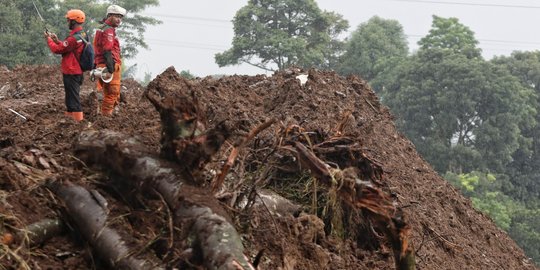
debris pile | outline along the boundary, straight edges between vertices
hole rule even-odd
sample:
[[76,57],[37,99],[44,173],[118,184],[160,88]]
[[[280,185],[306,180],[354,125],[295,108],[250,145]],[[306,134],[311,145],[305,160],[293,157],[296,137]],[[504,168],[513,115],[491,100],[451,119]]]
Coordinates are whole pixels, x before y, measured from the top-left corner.
[[51,66],[23,66],[10,70],[0,67],[0,264],[8,269],[173,269],[462,269],[536,269],[516,244],[487,217],[473,209],[471,203],[433,171],[417,153],[413,145],[396,130],[389,112],[379,101],[366,82],[356,77],[343,78],[330,71],[289,69],[272,75],[212,77],[185,80],[171,67],[144,88],[131,79],[123,81],[123,100],[112,119],[97,115],[98,97],[89,81],[85,81],[81,94],[86,121],[76,123],[63,117],[63,89],[60,74]]

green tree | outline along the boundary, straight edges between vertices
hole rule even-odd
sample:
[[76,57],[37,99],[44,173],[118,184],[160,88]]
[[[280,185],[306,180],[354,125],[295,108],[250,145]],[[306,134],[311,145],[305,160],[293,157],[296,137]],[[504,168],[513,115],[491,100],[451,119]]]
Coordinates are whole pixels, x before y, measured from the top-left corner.
[[465,196],[471,199],[473,205],[476,209],[489,215],[498,226],[508,232],[513,239],[523,248],[527,255],[534,259],[536,263],[540,263],[540,208],[528,208],[520,202],[514,200],[502,191],[506,184],[504,178],[495,177],[495,175],[475,171],[467,174],[462,174],[446,173],[444,176],[450,183],[462,191]]
[[[54,63],[54,58],[50,55],[48,47],[43,42],[44,25],[37,15],[31,1],[22,1],[0,0],[0,6],[3,6],[0,10],[0,65],[5,65],[11,68],[17,64],[26,63]],[[41,0],[46,5],[54,5],[55,1],[47,0]]]
[[481,57],[481,51],[477,46],[479,43],[474,36],[474,32],[464,25],[460,23],[457,18],[445,18],[434,15],[433,16],[432,28],[427,36],[423,37],[418,43],[422,49],[436,48],[447,49],[451,50],[456,53],[464,55],[469,58]]
[[[148,48],[147,44],[144,40],[144,33],[148,25],[155,25],[162,22],[149,16],[145,16],[138,14],[151,6],[155,6],[159,5],[159,0],[119,0],[114,2],[127,10],[127,16],[123,19],[122,24],[118,29],[118,35],[122,42],[122,57],[127,59],[132,58],[137,54],[139,48]],[[56,17],[54,22],[60,23],[59,28],[63,30],[65,35],[69,33],[65,26],[65,22],[62,18],[65,11],[76,8],[85,11],[87,17],[87,21],[85,27],[88,33],[93,33],[100,23],[106,16],[106,8],[112,3],[95,0],[87,1],[77,0],[73,0],[59,1],[59,8],[61,17]]]
[[540,265],[540,208],[533,209],[519,208],[514,213],[512,219],[512,223],[508,231],[511,237],[524,249],[525,253],[535,261],[537,265]]
[[512,162],[508,167],[506,172],[513,184],[514,189],[509,194],[515,198],[525,203],[530,207],[540,207],[540,174],[540,166],[537,164],[540,159],[540,120],[540,51],[532,52],[514,52],[510,57],[495,57],[492,62],[505,68],[513,75],[518,78],[523,86],[530,89],[535,93],[529,98],[534,105],[535,111],[531,111],[531,115],[534,115],[535,121],[530,121],[522,128],[523,132],[529,140],[525,142],[530,144],[530,148],[521,150],[514,153]]
[[126,79],[129,78],[135,78],[135,75],[137,71],[137,64],[131,65],[132,66],[127,66],[125,62],[122,62],[121,69],[122,73],[121,77]]
[[[87,19],[84,27],[89,34],[93,33],[99,22],[105,15],[108,4],[98,0],[85,1],[79,0],[35,0],[36,5],[44,19],[45,23],[40,20],[31,0],[12,1],[8,0],[0,0],[1,9],[0,14],[0,64],[12,67],[18,64],[46,64],[57,62],[58,58],[51,55],[44,41],[43,34],[45,25],[52,32],[56,33],[61,38],[65,38],[69,33],[64,16],[67,10],[76,8],[85,11]],[[157,19],[137,14],[150,6],[158,5],[159,0],[138,0],[132,1],[124,0],[114,2],[128,9],[128,14],[118,32],[122,42],[123,58],[130,58],[136,55],[139,48],[148,48],[147,44],[142,40],[146,26],[161,23]]]
[[460,189],[465,196],[470,198],[475,208],[489,215],[499,227],[507,231],[511,225],[514,212],[518,206],[510,197],[500,191],[503,183],[492,174],[488,174],[476,171],[466,174],[462,174],[446,173],[444,176],[451,184]]
[[142,81],[139,81],[140,84],[145,87],[149,84],[152,79],[152,73],[150,72],[145,72],[144,77]]
[[348,22],[337,14],[320,10],[314,0],[250,0],[247,5],[240,9],[236,14],[233,21],[235,34],[232,43],[232,48],[224,52],[215,55],[216,62],[220,67],[247,63],[265,70],[283,69],[293,65],[305,68],[313,67],[322,68],[330,68],[337,63],[337,58],[342,49],[342,43],[337,39],[338,35],[348,28]]
[[195,79],[196,77],[196,76],[192,74],[189,70],[183,70],[179,73],[180,75],[180,76],[185,78],[189,80]]
[[403,28],[399,22],[394,20],[387,20],[376,16],[371,18],[368,22],[360,24],[346,43],[345,52],[342,58],[341,64],[338,70],[342,75],[356,74],[369,81],[374,90],[379,92],[385,83],[394,79],[388,77],[398,65],[406,59],[408,52],[408,47],[406,37],[403,31]]
[[[424,38],[420,43],[423,47],[400,68],[397,81],[383,93],[383,100],[398,117],[397,124],[400,128],[415,144],[420,153],[441,173],[448,171],[459,172],[469,172],[473,170],[489,170],[502,173],[512,159],[512,155],[519,149],[525,149],[530,146],[521,131],[523,126],[534,121],[530,114],[534,106],[530,103],[531,91],[520,84],[518,80],[506,70],[479,57],[471,57],[471,52],[477,52],[474,36],[466,37],[458,36],[453,39],[446,33],[441,33],[442,37],[434,36],[439,31],[431,31],[429,39]],[[469,41],[456,46],[441,45],[440,40],[464,40]],[[450,29],[466,29],[468,28],[455,26]],[[427,40],[438,41],[428,45]],[[434,20],[440,21],[442,19],[434,16]],[[441,27],[434,23],[437,30]]]

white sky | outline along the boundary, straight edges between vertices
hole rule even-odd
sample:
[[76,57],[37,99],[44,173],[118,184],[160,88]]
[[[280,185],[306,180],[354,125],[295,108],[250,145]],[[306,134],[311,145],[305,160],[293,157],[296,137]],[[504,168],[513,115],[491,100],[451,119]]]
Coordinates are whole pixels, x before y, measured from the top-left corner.
[[[515,50],[525,50],[530,51],[540,49],[540,1],[535,0],[381,0],[315,0],[321,9],[341,14],[350,24],[347,36],[361,24],[376,15],[380,17],[399,21],[408,37],[410,50],[414,50],[419,39],[427,34],[431,27],[432,15],[447,17],[456,17],[473,31],[479,41],[485,57],[489,59],[496,55],[508,55]],[[266,72],[246,64],[221,68],[214,62],[214,54],[230,49],[233,36],[233,26],[231,21],[238,10],[247,4],[248,0],[198,0],[194,1],[172,0],[160,0],[160,6],[147,9],[143,14],[152,16],[163,21],[160,25],[149,27],[144,35],[151,49],[140,51],[136,58],[126,61],[128,65],[138,64],[137,78],[142,79],[146,72],[150,72],[153,78],[170,66],[174,66],[177,71],[188,70],[194,75],[202,77],[215,74],[243,74],[252,75]]]

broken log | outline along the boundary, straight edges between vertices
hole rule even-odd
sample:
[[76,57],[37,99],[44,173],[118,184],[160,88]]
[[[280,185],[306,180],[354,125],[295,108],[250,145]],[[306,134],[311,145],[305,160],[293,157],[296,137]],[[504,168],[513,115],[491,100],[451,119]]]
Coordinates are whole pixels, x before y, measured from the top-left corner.
[[23,239],[27,246],[33,246],[38,245],[57,235],[58,235],[65,231],[65,225],[63,221],[59,219],[43,219],[43,220],[33,223],[29,225],[23,230],[17,234],[19,239]]
[[229,269],[240,270],[254,269],[244,254],[244,249],[240,236],[217,201],[209,192],[187,184],[181,170],[178,170],[168,162],[151,157],[148,150],[133,139],[116,132],[104,130],[102,131],[88,131],[82,132],[75,146],[75,152],[81,159],[91,163],[96,163],[102,165],[120,175],[119,181],[125,181],[144,195],[150,195],[147,190],[154,190],[162,196],[174,214],[174,220],[176,224],[186,222],[191,224],[191,233],[196,236],[196,248],[200,249],[207,269]]
[[75,185],[69,182],[61,183],[55,181],[47,184],[48,188],[65,203],[68,213],[76,225],[77,229],[90,244],[97,255],[115,269],[133,269],[137,270],[152,269],[162,269],[151,264],[147,261],[138,259],[133,256],[134,252],[127,247],[125,243],[117,232],[107,226],[108,218],[107,211],[101,203],[101,198],[98,202],[93,194],[81,186]]
[[38,245],[57,235],[61,234],[65,229],[65,224],[59,219],[44,219],[37,222],[31,224],[22,229],[14,235],[10,233],[5,233],[1,238],[0,242],[7,245],[10,245],[16,242],[22,242],[25,246],[30,247]]

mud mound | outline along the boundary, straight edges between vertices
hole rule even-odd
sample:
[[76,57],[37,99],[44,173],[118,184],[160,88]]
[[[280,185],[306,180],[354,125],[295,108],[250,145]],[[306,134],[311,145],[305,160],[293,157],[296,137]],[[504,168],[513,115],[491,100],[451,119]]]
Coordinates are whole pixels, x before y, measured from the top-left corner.
[[[470,202],[432,170],[407,139],[397,132],[389,112],[379,101],[366,82],[356,77],[343,78],[333,72],[293,70],[278,72],[272,76],[233,76],[217,79],[208,77],[190,81],[179,79],[175,69],[169,69],[152,81],[154,87],[192,92],[206,113],[206,123],[210,127],[233,119],[241,126],[231,141],[271,118],[279,120],[277,126],[302,128],[314,144],[320,138],[327,138],[337,133],[349,134],[366,158],[379,164],[383,174],[377,186],[392,196],[397,206],[404,209],[410,225],[418,269],[535,269],[515,243],[486,216],[474,210]],[[161,129],[159,114],[143,95],[145,89],[133,81],[123,81],[124,101],[113,118],[104,118],[97,115],[97,97],[92,91],[92,83],[86,80],[81,92],[86,120],[78,124],[63,117],[63,90],[61,76],[55,68],[44,66],[25,66],[10,70],[0,68],[0,202],[0,234],[16,235],[25,226],[41,220],[65,215],[62,205],[44,184],[53,179],[67,180],[90,189],[98,190],[109,203],[110,215],[117,218],[113,225],[129,235],[128,245],[143,247],[137,254],[154,261],[164,261],[166,266],[188,268],[190,238],[180,231],[169,234],[170,220],[162,201],[136,198],[129,203],[123,198],[122,187],[112,187],[105,184],[115,176],[89,166],[73,153],[73,144],[82,130],[113,130],[136,138],[155,153],[159,152]],[[391,248],[380,237],[380,231],[368,224],[365,231],[370,237],[330,229],[317,204],[330,199],[322,187],[314,188],[308,177],[301,178],[293,159],[272,151],[272,144],[276,139],[276,126],[265,130],[242,150],[226,178],[224,188],[217,196],[226,208],[242,238],[246,251],[251,258],[264,249],[259,269],[390,269],[394,268]],[[0,247],[0,264],[8,269],[88,269],[105,267],[74,229],[56,236],[29,250],[18,242]],[[244,196],[252,189],[273,191],[292,201],[278,216],[269,214],[268,206],[254,208],[247,213],[241,203],[232,204],[232,198]],[[201,185],[209,189],[211,179],[227,159],[231,147],[226,146],[210,161],[201,177],[207,181]],[[304,85],[298,75],[308,75]],[[8,109],[25,116],[25,120]],[[158,213],[148,209],[162,209]],[[265,196],[262,190],[258,197]]]

